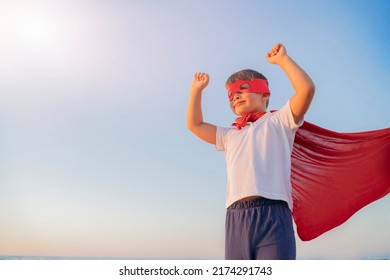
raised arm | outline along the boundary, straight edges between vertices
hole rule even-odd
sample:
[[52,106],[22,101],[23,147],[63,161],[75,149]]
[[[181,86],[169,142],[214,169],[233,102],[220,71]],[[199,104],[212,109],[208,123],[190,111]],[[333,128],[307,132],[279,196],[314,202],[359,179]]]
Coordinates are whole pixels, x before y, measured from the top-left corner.
[[290,57],[287,54],[285,47],[281,44],[276,44],[266,56],[267,61],[271,63],[279,65],[288,77],[296,93],[291,97],[290,102],[290,106],[294,119],[295,123],[299,123],[303,118],[309,108],[315,93],[315,86],[313,82],[306,72]]
[[203,117],[201,103],[202,92],[207,86],[209,82],[209,78],[208,74],[202,73],[195,73],[193,81],[191,87],[189,101],[188,103],[186,120],[187,128],[197,136],[203,140],[211,144],[216,144],[216,126],[203,121]]

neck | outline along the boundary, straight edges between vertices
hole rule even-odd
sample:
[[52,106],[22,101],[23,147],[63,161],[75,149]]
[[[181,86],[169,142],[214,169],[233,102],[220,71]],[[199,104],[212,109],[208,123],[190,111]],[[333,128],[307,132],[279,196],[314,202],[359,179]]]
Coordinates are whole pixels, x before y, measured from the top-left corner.
[[231,125],[235,126],[239,130],[243,127],[245,127],[248,122],[254,122],[256,121],[263,116],[267,112],[252,112],[240,117],[236,118],[236,122]]

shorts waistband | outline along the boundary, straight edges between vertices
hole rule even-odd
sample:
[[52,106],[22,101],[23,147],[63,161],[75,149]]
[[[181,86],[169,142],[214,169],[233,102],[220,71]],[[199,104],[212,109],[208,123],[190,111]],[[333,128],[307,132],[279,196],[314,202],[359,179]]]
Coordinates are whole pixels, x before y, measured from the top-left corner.
[[251,200],[243,201],[239,201],[235,202],[227,208],[227,210],[231,210],[246,209],[260,206],[264,206],[278,204],[287,204],[288,203],[282,200],[275,200],[262,197],[261,197]]

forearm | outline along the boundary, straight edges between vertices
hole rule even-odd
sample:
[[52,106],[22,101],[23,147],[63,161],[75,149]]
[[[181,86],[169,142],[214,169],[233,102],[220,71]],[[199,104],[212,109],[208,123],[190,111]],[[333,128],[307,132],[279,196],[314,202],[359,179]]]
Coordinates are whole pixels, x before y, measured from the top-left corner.
[[306,95],[309,97],[313,95],[315,90],[315,86],[312,80],[309,76],[292,58],[285,54],[280,60],[278,64],[281,68],[286,74],[290,81],[296,93]]
[[314,96],[315,86],[312,80],[304,70],[292,59],[288,55],[284,55],[280,57],[277,63],[287,75],[295,91],[289,102],[293,117],[296,124],[300,123],[303,120],[304,116],[309,108]]
[[203,121],[203,116],[201,104],[201,99],[202,93],[197,90],[191,89],[190,94],[187,110],[186,123],[189,130],[201,139],[211,144],[216,144],[216,126],[210,124]]
[[187,108],[186,122],[187,128],[197,136],[203,140],[211,144],[215,144],[216,140],[216,126],[203,122],[203,116],[201,104],[202,94],[203,89],[207,87],[209,80],[208,74],[204,73],[195,73],[193,82],[191,87],[189,100]]
[[188,104],[187,108],[186,123],[188,129],[192,131],[197,127],[195,126],[201,125],[203,122],[203,115],[201,105],[202,94],[200,90],[195,89],[191,89],[190,91],[190,95]]

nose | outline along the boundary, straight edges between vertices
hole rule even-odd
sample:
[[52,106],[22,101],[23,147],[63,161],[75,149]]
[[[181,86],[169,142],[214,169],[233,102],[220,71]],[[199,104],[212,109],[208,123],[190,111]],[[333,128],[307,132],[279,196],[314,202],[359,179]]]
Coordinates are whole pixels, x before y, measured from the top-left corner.
[[234,100],[240,99],[241,98],[241,94],[242,93],[238,92],[234,94],[233,99]]

